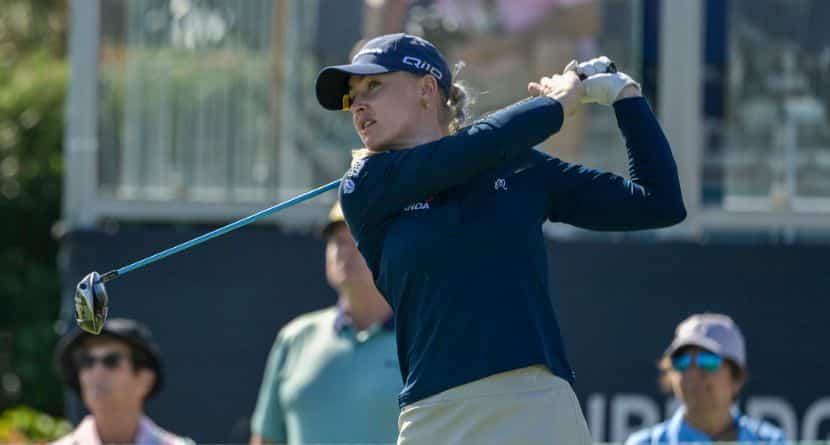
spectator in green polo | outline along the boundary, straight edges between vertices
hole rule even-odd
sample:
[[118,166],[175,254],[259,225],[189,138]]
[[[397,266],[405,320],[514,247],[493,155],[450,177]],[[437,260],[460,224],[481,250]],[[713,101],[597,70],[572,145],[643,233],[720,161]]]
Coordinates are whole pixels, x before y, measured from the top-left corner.
[[321,230],[326,243],[326,278],[339,297],[335,306],[299,316],[280,330],[269,356],[251,426],[252,431],[251,444],[276,443],[295,444],[396,443],[399,410],[397,396],[403,386],[398,364],[391,309],[374,285],[372,276],[345,223],[340,206],[336,203],[329,215],[329,223]]

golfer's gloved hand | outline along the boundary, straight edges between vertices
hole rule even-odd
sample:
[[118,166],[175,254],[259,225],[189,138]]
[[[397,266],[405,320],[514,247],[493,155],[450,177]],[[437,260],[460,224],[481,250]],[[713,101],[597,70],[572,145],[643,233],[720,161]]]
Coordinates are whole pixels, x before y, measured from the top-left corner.
[[564,71],[575,71],[580,77],[585,88],[585,95],[581,98],[581,103],[596,103],[609,106],[617,99],[621,91],[628,85],[634,85],[639,89],[640,85],[629,76],[621,72],[617,72],[615,64],[609,58],[603,56],[581,63],[572,60]]
[[605,56],[601,56],[584,62],[579,62],[576,60],[572,60],[565,68],[564,72],[572,71],[576,72],[580,79],[584,81],[587,78],[593,75],[603,73],[613,73],[617,72],[616,66],[612,60]]

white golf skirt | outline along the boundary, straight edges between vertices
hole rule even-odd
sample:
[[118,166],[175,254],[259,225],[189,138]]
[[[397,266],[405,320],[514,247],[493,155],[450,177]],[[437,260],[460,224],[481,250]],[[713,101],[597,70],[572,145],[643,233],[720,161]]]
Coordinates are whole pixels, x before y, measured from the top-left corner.
[[398,445],[468,444],[480,445],[493,444],[507,445],[535,444],[592,445],[592,440],[578,401],[569,383],[551,373],[545,366],[537,365],[497,374],[447,390],[404,407],[399,416],[399,428]]

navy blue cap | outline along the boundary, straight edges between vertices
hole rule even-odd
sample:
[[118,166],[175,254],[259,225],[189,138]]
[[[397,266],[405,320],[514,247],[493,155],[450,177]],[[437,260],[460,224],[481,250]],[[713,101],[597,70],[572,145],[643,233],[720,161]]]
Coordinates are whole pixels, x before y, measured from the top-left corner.
[[325,109],[336,110],[348,109],[348,103],[344,98],[348,93],[348,78],[353,75],[367,75],[380,74],[398,71],[406,71],[421,75],[429,74],[435,77],[440,87],[448,97],[452,84],[452,76],[447,63],[440,51],[431,43],[420,37],[402,33],[379,36],[368,41],[354,57],[351,64],[325,67],[318,75],[316,82],[316,94],[319,102]]

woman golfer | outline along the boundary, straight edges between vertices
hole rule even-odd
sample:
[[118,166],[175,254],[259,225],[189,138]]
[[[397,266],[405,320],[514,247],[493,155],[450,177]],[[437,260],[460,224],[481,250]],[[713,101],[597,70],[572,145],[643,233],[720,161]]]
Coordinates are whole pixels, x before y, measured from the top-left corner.
[[[601,73],[608,60],[602,58],[528,85],[530,97],[463,128],[465,93],[453,80],[446,60],[430,42],[407,34],[380,35],[367,42],[348,65],[326,67],[315,81],[318,100],[328,110],[348,109],[365,149],[358,152],[339,188],[346,220],[382,292],[394,309],[399,360],[404,386],[400,395],[399,444],[588,444],[592,441],[571,385],[573,378],[548,293],[548,267],[542,225],[546,220],[597,230],[633,230],[671,226],[685,217],[675,162],[658,122],[632,79],[621,73]],[[628,149],[632,180],[558,160],[532,149],[560,128],[584,101],[612,105]],[[575,71],[592,75],[581,82]]]

